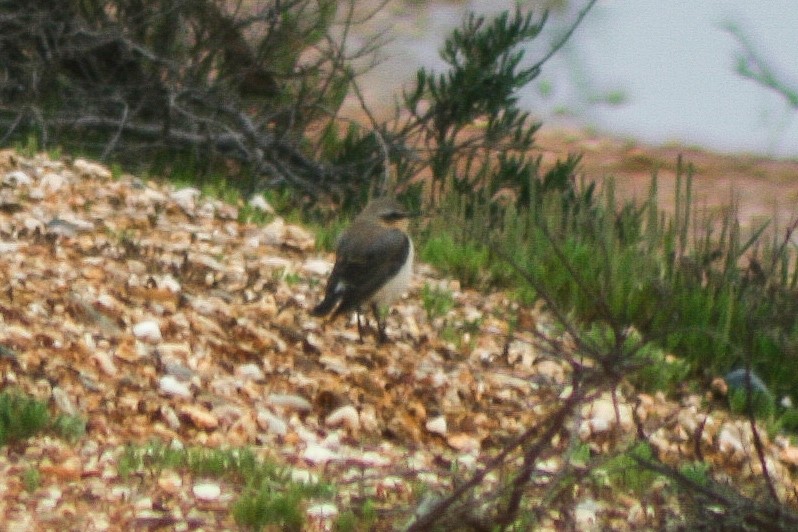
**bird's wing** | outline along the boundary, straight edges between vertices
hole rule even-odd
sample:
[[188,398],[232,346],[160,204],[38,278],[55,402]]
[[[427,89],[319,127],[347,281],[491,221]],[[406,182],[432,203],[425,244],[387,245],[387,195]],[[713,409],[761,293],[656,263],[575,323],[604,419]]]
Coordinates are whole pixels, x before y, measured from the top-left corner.
[[397,229],[387,230],[380,228],[370,231],[363,231],[356,237],[347,236],[341,240],[337,255],[337,260],[329,280],[327,290],[329,295],[331,290],[339,292],[341,296],[341,302],[336,310],[336,314],[350,311],[369,298],[400,270],[407,259],[410,248],[410,241],[407,234]]

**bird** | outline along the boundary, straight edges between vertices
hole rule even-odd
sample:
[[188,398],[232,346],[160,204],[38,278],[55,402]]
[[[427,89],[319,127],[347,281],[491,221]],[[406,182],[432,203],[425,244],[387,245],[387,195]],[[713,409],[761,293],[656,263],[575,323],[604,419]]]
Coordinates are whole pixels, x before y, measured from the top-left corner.
[[333,317],[356,310],[359,337],[362,343],[361,309],[363,305],[370,305],[377,321],[378,343],[386,342],[385,323],[379,313],[404,294],[411,280],[414,255],[414,245],[408,233],[410,214],[398,201],[387,195],[370,201],[340,237],[336,249],[336,259],[327,283],[323,300],[311,310],[311,315]]

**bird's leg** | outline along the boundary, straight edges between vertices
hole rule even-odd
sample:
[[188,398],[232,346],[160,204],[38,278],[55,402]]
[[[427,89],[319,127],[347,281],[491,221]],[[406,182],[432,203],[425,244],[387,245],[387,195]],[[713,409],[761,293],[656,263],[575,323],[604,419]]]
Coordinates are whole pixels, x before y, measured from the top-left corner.
[[359,336],[360,343],[363,343],[363,334],[361,320],[361,310],[359,306],[356,310],[357,324]]
[[377,324],[377,339],[378,343],[383,343],[388,340],[385,330],[386,320],[381,318],[381,314],[378,305],[374,302],[372,302],[371,305]]

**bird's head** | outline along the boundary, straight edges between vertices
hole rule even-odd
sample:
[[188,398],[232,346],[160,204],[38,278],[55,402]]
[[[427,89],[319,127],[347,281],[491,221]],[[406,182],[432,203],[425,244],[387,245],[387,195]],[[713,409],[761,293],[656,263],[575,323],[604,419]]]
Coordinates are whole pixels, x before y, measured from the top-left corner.
[[393,198],[383,197],[371,201],[360,215],[362,219],[377,223],[388,228],[396,228],[406,232],[409,224],[410,214],[404,207]]

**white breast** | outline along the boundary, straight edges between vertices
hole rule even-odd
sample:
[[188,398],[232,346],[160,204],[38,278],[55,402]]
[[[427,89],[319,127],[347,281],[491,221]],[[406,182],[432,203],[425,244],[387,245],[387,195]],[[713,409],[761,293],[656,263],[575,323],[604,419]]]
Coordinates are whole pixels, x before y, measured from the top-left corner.
[[397,274],[381,288],[375,293],[371,300],[381,306],[386,306],[397,300],[406,292],[410,282],[414,257],[414,247],[411,239],[407,259]]

